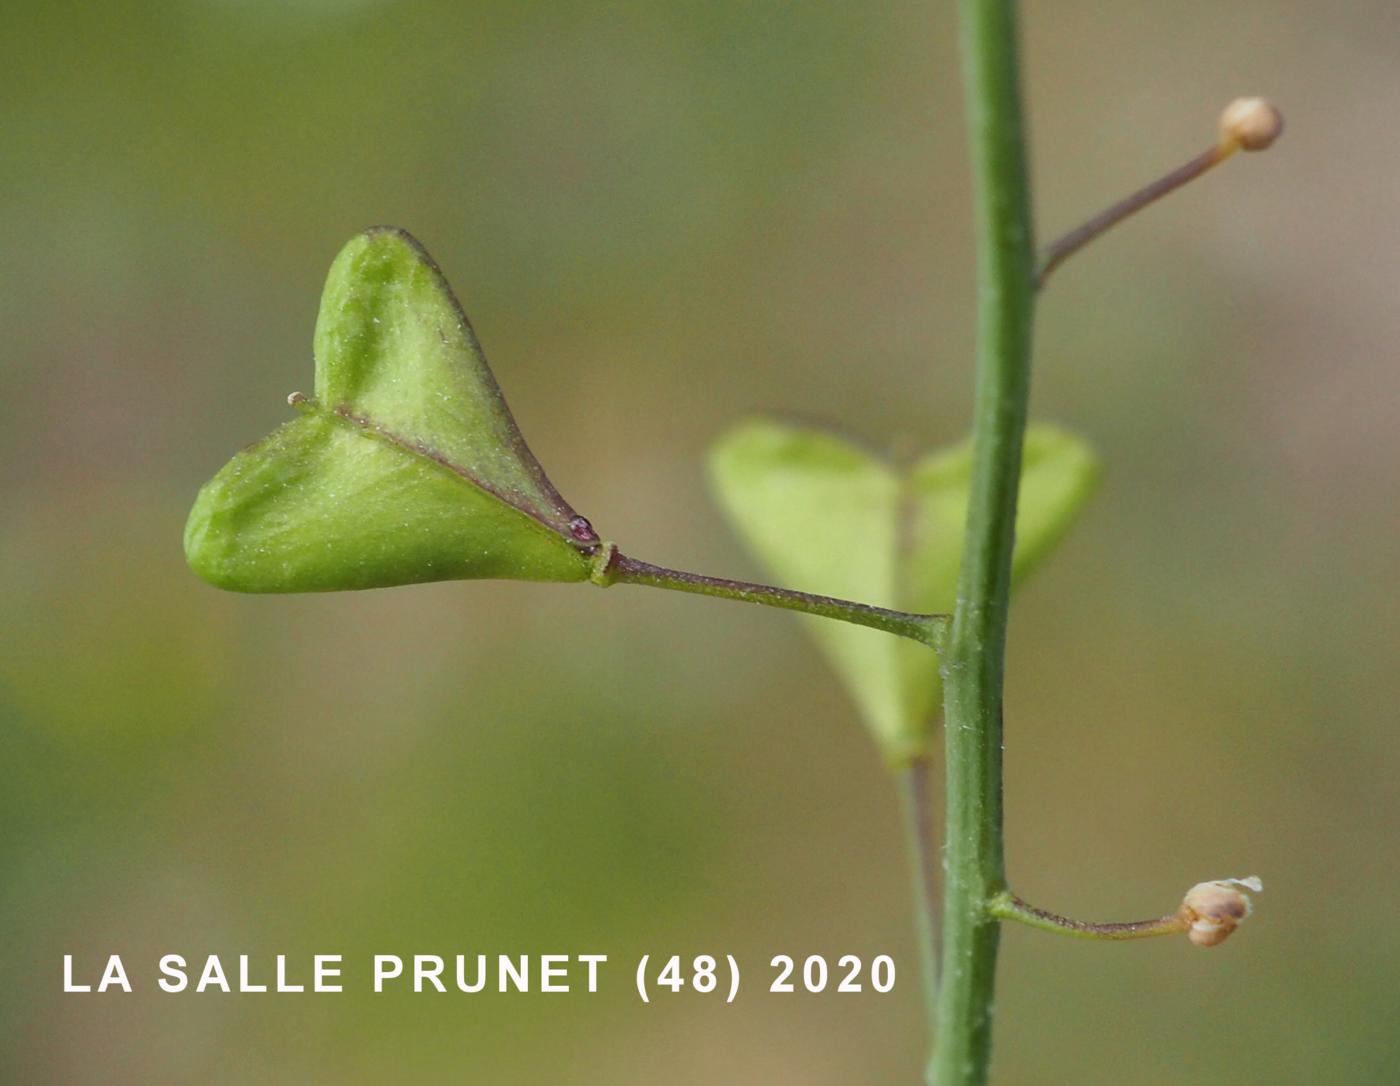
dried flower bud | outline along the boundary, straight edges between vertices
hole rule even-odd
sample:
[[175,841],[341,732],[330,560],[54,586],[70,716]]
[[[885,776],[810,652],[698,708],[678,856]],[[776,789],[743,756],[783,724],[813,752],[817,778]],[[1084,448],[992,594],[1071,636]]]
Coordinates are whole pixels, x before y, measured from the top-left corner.
[[1283,118],[1278,109],[1266,99],[1255,97],[1246,97],[1234,100],[1222,112],[1219,122],[1220,139],[1222,146],[1253,151],[1266,149],[1276,140],[1283,130]]
[[1200,883],[1192,887],[1184,897],[1178,915],[1187,928],[1188,937],[1193,944],[1204,947],[1214,946],[1224,941],[1252,911],[1251,900],[1245,891],[1262,892],[1262,882],[1256,875],[1241,879],[1226,879]]

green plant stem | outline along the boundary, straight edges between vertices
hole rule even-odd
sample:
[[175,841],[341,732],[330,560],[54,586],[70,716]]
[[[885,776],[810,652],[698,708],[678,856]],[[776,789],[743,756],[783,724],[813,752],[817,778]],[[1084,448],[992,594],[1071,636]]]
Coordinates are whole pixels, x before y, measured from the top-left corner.
[[658,566],[631,558],[611,547],[593,577],[594,582],[605,586],[617,583],[640,585],[711,596],[801,612],[858,624],[912,639],[933,648],[940,644],[949,616],[907,613],[866,604],[753,583],[718,578]]
[[943,654],[946,737],[946,822],[943,956],[931,1080],[939,1086],[972,1086],[986,1082],[991,1050],[992,1007],[999,926],[986,904],[1005,888],[1002,824],[1002,685],[1016,505],[1028,403],[1035,269],[1019,78],[1016,8],[1013,0],[961,0],[961,41],[972,166],[978,267],[978,340],[973,437],[973,469],[957,605]]
[[932,1032],[937,1005],[938,977],[937,945],[939,872],[938,867],[938,844],[933,828],[930,786],[931,764],[926,754],[913,757],[899,772],[900,795],[910,866],[922,985],[928,1020],[928,1030]]
[[1179,912],[1143,921],[1097,923],[1075,920],[1031,905],[1008,891],[1003,891],[988,902],[988,911],[998,919],[1015,921],[1043,931],[1084,939],[1115,941],[1179,934],[1187,930],[1189,923]]

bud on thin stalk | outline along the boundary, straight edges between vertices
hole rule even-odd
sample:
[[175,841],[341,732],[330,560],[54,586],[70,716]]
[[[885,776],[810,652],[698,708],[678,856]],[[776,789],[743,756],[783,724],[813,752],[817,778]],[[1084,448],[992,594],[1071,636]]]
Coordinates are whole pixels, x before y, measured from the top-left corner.
[[1283,118],[1278,109],[1266,99],[1258,97],[1241,97],[1233,101],[1222,111],[1218,123],[1218,138],[1215,144],[1186,163],[1113,205],[1052,243],[1044,252],[1036,277],[1037,286],[1043,285],[1052,271],[1071,255],[1105,232],[1143,208],[1202,175],[1240,150],[1254,151],[1268,149],[1283,131]]
[[1209,947],[1222,943],[1253,910],[1246,891],[1262,892],[1262,882],[1256,875],[1241,879],[1224,879],[1199,883],[1188,890],[1181,905],[1175,913],[1147,920],[1123,922],[1091,922],[1072,919],[1029,904],[1009,891],[997,895],[988,902],[988,913],[998,920],[1013,920],[1048,932],[1080,938],[1104,941],[1118,941],[1184,933],[1195,946]]

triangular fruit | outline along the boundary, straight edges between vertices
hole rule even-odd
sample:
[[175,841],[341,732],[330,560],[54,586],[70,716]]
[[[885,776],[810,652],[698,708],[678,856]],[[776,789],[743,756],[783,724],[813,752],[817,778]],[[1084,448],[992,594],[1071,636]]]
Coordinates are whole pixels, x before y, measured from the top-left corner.
[[446,579],[503,578],[544,581],[587,580],[599,538],[553,487],[516,426],[465,315],[437,265],[410,235],[393,227],[370,228],[344,247],[330,270],[315,331],[315,396],[290,398],[301,415],[235,457],[200,491],[186,526],[187,561],[200,576],[219,587],[246,592],[291,592],[373,588]]
[[[802,591],[849,597],[887,607],[926,613],[951,613],[955,604],[971,468],[971,449],[967,443],[925,456],[903,470],[841,436],[775,420],[757,419],[737,426],[714,446],[710,460],[711,478],[721,506],[750,549],[776,577]],[[898,763],[927,750],[941,689],[938,658],[922,645],[849,624],[809,621],[808,626],[889,760]],[[1026,432],[1012,580],[1018,582],[1064,535],[1092,490],[1098,474],[1097,460],[1083,441],[1057,428],[1037,424]]]

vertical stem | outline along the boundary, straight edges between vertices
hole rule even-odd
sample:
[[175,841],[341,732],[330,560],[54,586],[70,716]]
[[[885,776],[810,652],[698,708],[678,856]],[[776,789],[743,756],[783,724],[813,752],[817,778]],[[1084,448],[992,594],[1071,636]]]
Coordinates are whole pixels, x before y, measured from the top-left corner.
[[934,832],[930,791],[930,760],[925,754],[912,759],[900,772],[899,781],[911,875],[922,985],[926,1009],[928,1033],[932,1034],[937,1003],[938,983],[937,940],[939,865],[938,843]]
[[961,0],[961,39],[974,190],[978,271],[978,346],[975,395],[973,470],[957,605],[944,656],[947,784],[943,966],[930,1078],[939,1086],[975,1086],[986,1081],[990,1057],[992,1006],[999,927],[987,903],[1005,888],[1002,831],[1002,684],[1015,516],[1028,398],[1034,291],[1034,257],[1018,66],[1015,0]]

